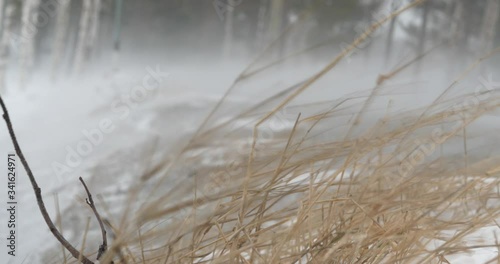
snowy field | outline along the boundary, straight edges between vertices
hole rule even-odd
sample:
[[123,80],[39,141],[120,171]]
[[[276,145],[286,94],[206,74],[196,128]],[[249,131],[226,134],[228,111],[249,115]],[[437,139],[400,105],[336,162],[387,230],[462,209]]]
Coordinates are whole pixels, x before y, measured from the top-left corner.
[[[85,225],[85,218],[93,216],[84,203],[84,191],[78,181],[79,176],[83,177],[94,194],[109,202],[119,204],[129,188],[153,161],[167,157],[169,151],[174,152],[183,147],[244,67],[244,62],[221,64],[210,67],[177,67],[167,64],[151,64],[144,66],[124,67],[118,70],[90,71],[82,77],[60,80],[54,83],[40,74],[30,83],[26,91],[11,94],[5,98],[20,143],[40,185],[51,216],[55,219],[55,198],[57,194],[62,217],[63,233],[78,246],[81,242],[81,227]],[[60,254],[60,249],[45,225],[36,205],[34,195],[25,173],[18,163],[18,187],[19,255],[16,260],[22,260],[26,263],[38,263],[43,255]],[[355,92],[367,90],[377,75],[376,66],[363,68],[366,78],[360,80],[352,73],[354,68],[361,69],[355,64],[344,64],[339,70],[349,74],[333,74],[318,84],[317,94],[324,96],[320,89],[330,90],[328,95],[331,100]],[[440,93],[434,87],[446,87],[446,82],[439,82],[433,77],[424,77],[419,80],[423,87],[432,87],[411,95],[412,99],[408,99],[403,95],[392,95],[391,99],[403,106],[417,96],[423,100],[412,101],[414,105],[425,105]],[[467,255],[457,256],[451,263],[480,263],[497,255],[497,249],[480,248]],[[231,96],[226,102],[229,109],[245,109],[257,94]],[[5,129],[0,129],[0,144],[4,152],[13,150]],[[491,239],[498,227],[486,228],[476,237],[478,241]],[[257,80],[258,84],[281,87],[285,85],[270,79]],[[278,69],[284,76],[295,74],[295,67]],[[304,75],[322,65],[318,62],[300,73]],[[98,229],[92,229],[88,237],[99,238]],[[313,90],[309,98],[305,97],[304,101],[317,100]],[[220,118],[234,116],[238,113],[225,112]],[[407,79],[403,76],[398,82],[403,86]],[[3,209],[0,219],[5,219],[7,213]],[[2,195],[0,203],[7,202]],[[181,174],[175,177],[189,177]]]
[[[28,87],[28,91],[10,95],[5,98],[21,146],[38,180],[51,215],[55,220],[54,198],[57,193],[63,218],[63,229],[70,240],[78,243],[81,234],[77,233],[81,219],[92,215],[83,202],[84,192],[78,180],[79,175],[83,177],[93,192],[107,197],[125,191],[138,175],[151,154],[151,150],[163,153],[169,149],[182,145],[182,140],[186,140],[221,95],[214,92],[202,93],[203,87],[191,87],[196,84],[187,77],[197,75],[196,79],[199,83],[203,78],[205,86],[226,86],[229,81],[217,76],[218,80],[209,79],[205,72],[183,72],[174,74],[158,68],[161,72],[154,73],[159,81],[150,88],[140,88],[145,77],[155,70],[154,66],[140,70],[126,68],[117,72],[99,73],[89,73],[86,77],[73,80],[62,80],[55,84],[41,77]],[[15,260],[26,259],[27,263],[35,263],[40,253],[50,248],[56,248],[57,242],[48,231],[38,209],[30,183],[22,167],[18,164],[18,188],[19,254]],[[0,144],[3,152],[14,151],[5,129],[0,129]],[[1,219],[7,219],[6,211],[2,210]],[[74,217],[67,217],[66,211],[72,213]],[[6,164],[2,164],[0,170],[5,171]],[[138,96],[131,95],[131,91],[137,91]],[[71,208],[83,215],[75,215]],[[6,197],[2,197],[1,202],[6,203]],[[231,78],[231,74],[226,74],[225,78]]]

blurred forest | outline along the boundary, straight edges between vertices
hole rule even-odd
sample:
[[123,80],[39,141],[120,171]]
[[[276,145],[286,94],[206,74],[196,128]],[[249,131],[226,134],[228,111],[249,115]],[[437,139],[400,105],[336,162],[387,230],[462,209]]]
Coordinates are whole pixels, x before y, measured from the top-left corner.
[[[9,65],[15,65],[19,71],[21,86],[33,68],[37,66],[50,70],[54,76],[61,73],[76,72],[95,58],[104,58],[109,61],[108,55],[121,53],[136,54],[156,52],[183,53],[194,51],[201,51],[216,57],[227,58],[234,56],[253,56],[279,37],[288,28],[293,27],[294,31],[285,38],[279,38],[278,45],[280,54],[325,44],[339,47],[344,42],[348,43],[366,27],[411,1],[393,0],[218,0],[171,0],[167,1],[153,0],[130,1],[122,0],[0,0],[1,11],[0,79],[2,83]],[[476,57],[500,43],[499,24],[500,0],[429,0],[410,12],[405,18],[394,18],[383,30],[383,41],[379,41],[386,61],[391,57],[393,42],[402,42],[418,54],[438,43],[448,40],[455,54]]]

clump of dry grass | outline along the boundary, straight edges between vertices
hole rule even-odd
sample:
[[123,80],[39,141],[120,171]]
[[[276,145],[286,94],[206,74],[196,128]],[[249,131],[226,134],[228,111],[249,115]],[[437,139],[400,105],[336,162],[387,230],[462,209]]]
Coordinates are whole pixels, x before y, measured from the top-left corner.
[[[500,104],[500,95],[497,90],[450,95],[455,86],[468,70],[428,107],[404,112],[392,113],[370,122],[368,108],[376,93],[371,92],[358,103],[348,103],[352,96],[317,105],[316,112],[305,114],[308,105],[298,105],[288,108],[288,114],[295,113],[289,127],[274,133],[272,138],[261,140],[259,131],[272,117],[262,122],[261,117],[266,115],[253,110],[197,134],[189,146],[174,161],[175,167],[190,168],[190,177],[175,180],[168,166],[154,170],[158,175],[134,189],[129,202],[144,201],[115,227],[115,237],[111,247],[104,259],[133,263],[424,263],[447,263],[447,258],[480,247],[498,248],[498,242],[471,243],[470,236],[482,228],[495,225],[499,215],[499,159],[491,142],[475,142],[473,125],[486,115],[496,112]],[[290,89],[269,102],[295,93]],[[354,114],[354,118],[345,123],[345,113]],[[381,85],[373,90],[380,93]],[[479,135],[488,135],[486,130]]]
[[[465,71],[429,106],[404,112],[392,112],[375,119],[370,112],[373,101],[384,91],[384,83],[405,69],[406,65],[379,78],[374,89],[363,95],[355,95],[311,105],[291,105],[290,102],[331,69],[346,55],[346,50],[321,72],[306,81],[270,97],[231,119],[217,122],[211,116],[181,153],[155,167],[142,178],[147,179],[132,188],[123,218],[110,224],[113,228],[112,244],[100,263],[112,260],[122,263],[435,263],[448,263],[448,258],[482,247],[499,248],[498,242],[471,241],[471,235],[485,227],[497,225],[500,212],[498,202],[500,192],[498,179],[500,158],[491,140],[478,141],[474,130],[484,117],[496,111],[500,105],[500,94],[496,89],[480,92],[454,94],[456,87],[478,64],[493,54],[488,54]],[[288,118],[281,130],[272,129],[276,116],[286,106]],[[262,133],[271,128],[272,136],[262,139]],[[481,127],[480,136],[489,137],[488,132]],[[237,81],[245,79],[247,75],[243,73]]]

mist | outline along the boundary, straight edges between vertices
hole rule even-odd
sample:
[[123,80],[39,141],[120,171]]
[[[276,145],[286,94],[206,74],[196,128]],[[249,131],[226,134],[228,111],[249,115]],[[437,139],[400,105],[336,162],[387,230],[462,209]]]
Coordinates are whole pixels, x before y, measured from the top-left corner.
[[[461,111],[471,105],[464,97],[470,95],[475,105],[490,107],[499,88],[500,0],[467,1],[463,0],[405,1],[280,0],[148,1],[102,0],[0,0],[0,93],[7,106],[20,145],[40,185],[48,212],[69,242],[80,249],[88,217],[90,222],[84,250],[94,261],[100,238],[99,226],[85,202],[86,195],[78,179],[85,179],[104,218],[112,224],[106,227],[114,239],[121,236],[111,226],[123,231],[140,222],[136,214],[151,201],[168,195],[165,205],[192,198],[194,178],[203,183],[212,169],[225,166],[229,159],[238,160],[247,172],[261,172],[273,164],[270,157],[286,151],[287,139],[304,133],[304,149],[328,147],[331,142],[362,142],[366,133],[383,124],[389,131],[443,111]],[[39,211],[32,187],[21,162],[17,161],[16,195],[17,201],[16,257],[3,252],[2,263],[76,263],[49,231]],[[498,110],[492,106],[468,126],[463,138],[453,136],[440,151],[428,155],[427,160],[457,156],[460,164],[464,152],[471,156],[467,164],[498,155]],[[497,252],[481,249],[473,254],[449,257],[457,263],[470,263],[495,257]],[[0,129],[0,156],[15,152],[7,129]],[[402,141],[419,138],[432,128],[416,130],[398,138]],[[325,171],[330,172],[350,159],[335,157]],[[232,188],[243,181],[230,178],[219,184]],[[309,128],[298,127],[299,120],[310,122],[325,118]],[[2,238],[9,234],[5,224],[0,223]],[[454,127],[448,120],[431,126]],[[8,218],[8,211],[1,209],[0,222]],[[7,204],[7,194],[0,193],[0,204]],[[308,152],[296,159],[313,160]],[[1,162],[0,171],[7,171],[6,163]],[[382,138],[382,132],[376,131],[373,137]],[[201,218],[211,215],[200,209]],[[248,161],[258,163],[252,171]],[[495,94],[487,98],[483,91]],[[201,257],[191,263],[203,263]],[[128,221],[134,224],[117,227]]]

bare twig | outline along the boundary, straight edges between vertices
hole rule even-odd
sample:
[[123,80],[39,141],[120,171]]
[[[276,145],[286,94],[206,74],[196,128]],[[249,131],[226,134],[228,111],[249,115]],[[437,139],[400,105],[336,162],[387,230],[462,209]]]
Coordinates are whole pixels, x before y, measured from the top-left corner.
[[20,147],[13,129],[12,123],[6,107],[3,100],[0,95],[0,104],[3,111],[3,118],[4,118],[12,141],[17,155],[18,155],[25,170],[29,178],[35,194],[40,211],[47,225],[52,233],[61,244],[70,252],[73,257],[77,259],[81,256],[81,262],[84,264],[92,264],[94,263],[82,254],[65,239],[61,233],[60,233],[51,219],[47,211],[41,194],[41,190],[37,183],[37,182]]
[[90,192],[82,177],[78,177],[84,187],[88,197],[86,200],[86,202],[91,208],[95,215],[98,222],[99,223],[102,235],[103,242],[102,243],[99,247],[99,248],[97,256],[98,261],[102,255],[106,252],[107,248],[107,240],[106,231],[102,220],[96,208]]

